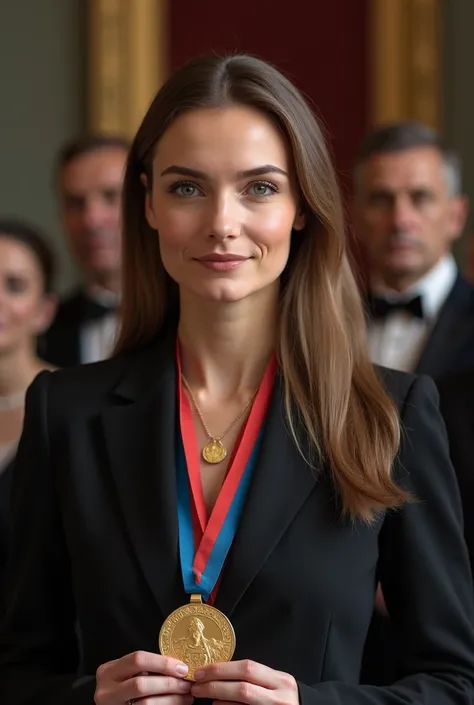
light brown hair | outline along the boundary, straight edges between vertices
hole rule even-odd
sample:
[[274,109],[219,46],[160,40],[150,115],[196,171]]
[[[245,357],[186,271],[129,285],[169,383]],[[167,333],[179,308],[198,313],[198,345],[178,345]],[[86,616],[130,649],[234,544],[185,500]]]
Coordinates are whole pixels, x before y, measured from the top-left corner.
[[[370,521],[377,510],[401,505],[408,498],[392,479],[392,464],[398,448],[400,431],[397,413],[368,357],[364,314],[360,296],[348,259],[342,206],[334,169],[319,125],[299,91],[271,65],[247,55],[220,56],[213,55],[193,60],[172,76],[156,95],[140,127],[130,150],[124,185],[123,286],[122,324],[115,353],[133,349],[150,341],[168,320],[177,320],[177,286],[165,271],[161,260],[157,234],[147,225],[144,206],[145,190],[140,177],[145,172],[150,189],[155,146],[171,123],[183,113],[195,109],[239,104],[261,110],[277,125],[290,146],[306,220],[304,230],[293,233],[289,261],[282,276],[279,330],[277,349],[285,391],[285,404],[290,430],[300,450],[312,464],[317,457],[329,466],[345,514]],[[310,442],[302,442],[301,424]]]

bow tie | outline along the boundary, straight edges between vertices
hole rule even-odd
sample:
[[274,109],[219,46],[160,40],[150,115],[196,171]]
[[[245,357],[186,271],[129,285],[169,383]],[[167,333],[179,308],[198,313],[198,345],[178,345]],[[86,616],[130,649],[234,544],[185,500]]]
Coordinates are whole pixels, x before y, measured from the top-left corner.
[[384,319],[391,313],[397,311],[404,311],[416,318],[423,319],[424,317],[422,301],[422,296],[416,296],[410,299],[390,301],[373,295],[369,295],[367,301],[370,314],[373,319]]
[[84,298],[82,304],[82,318],[83,322],[96,321],[101,319],[115,311],[115,307],[111,306],[107,306],[93,299],[88,298]]

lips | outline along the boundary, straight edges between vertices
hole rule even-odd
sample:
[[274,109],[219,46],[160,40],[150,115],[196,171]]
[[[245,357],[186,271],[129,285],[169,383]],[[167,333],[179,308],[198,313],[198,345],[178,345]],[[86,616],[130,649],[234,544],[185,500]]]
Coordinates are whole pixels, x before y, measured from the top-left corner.
[[209,270],[217,272],[229,272],[237,269],[251,258],[231,253],[224,254],[216,253],[211,253],[195,259],[199,264]]
[[244,261],[249,258],[247,257],[235,254],[223,254],[213,253],[196,259],[201,262],[231,262]]

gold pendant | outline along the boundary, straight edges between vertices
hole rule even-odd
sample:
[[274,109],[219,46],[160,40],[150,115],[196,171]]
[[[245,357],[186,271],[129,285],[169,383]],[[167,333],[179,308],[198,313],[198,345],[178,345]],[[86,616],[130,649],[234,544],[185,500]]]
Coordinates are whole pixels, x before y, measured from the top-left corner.
[[179,608],[170,614],[161,627],[159,638],[159,650],[162,655],[172,657],[180,660],[187,665],[189,669],[186,679],[193,681],[196,670],[211,663],[226,662],[231,660],[235,650],[236,642],[234,630],[231,623],[225,615],[214,607],[202,603],[201,595],[192,594],[190,603]]
[[223,461],[226,457],[227,453],[226,449],[220,440],[216,439],[213,439],[203,448],[202,453],[203,459],[208,463],[213,464],[217,464]]

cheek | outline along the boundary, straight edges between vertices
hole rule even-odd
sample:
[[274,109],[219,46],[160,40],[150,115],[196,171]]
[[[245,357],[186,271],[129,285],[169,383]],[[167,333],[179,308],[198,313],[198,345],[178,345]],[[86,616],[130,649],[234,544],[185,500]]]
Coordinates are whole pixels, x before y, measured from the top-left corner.
[[27,325],[34,320],[37,314],[37,308],[36,301],[32,298],[28,297],[15,298],[10,303],[8,307],[10,311],[11,319],[13,323],[19,326]]
[[289,251],[292,234],[292,228],[295,216],[295,211],[287,209],[267,208],[269,209],[253,215],[247,221],[246,226],[246,230],[251,239],[262,248],[270,252],[276,250]]

